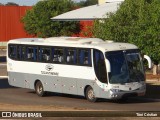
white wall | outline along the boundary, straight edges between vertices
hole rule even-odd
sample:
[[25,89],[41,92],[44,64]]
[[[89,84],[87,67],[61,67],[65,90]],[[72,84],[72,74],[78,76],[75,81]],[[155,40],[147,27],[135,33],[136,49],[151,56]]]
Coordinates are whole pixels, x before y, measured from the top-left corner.
[[98,0],[98,4],[102,4],[108,2],[122,2],[126,0]]

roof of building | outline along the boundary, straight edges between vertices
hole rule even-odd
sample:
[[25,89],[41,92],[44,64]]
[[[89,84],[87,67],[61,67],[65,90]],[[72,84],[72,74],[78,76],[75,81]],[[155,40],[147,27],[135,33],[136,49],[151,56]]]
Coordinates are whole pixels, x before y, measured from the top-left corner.
[[109,1],[107,0],[107,3],[102,4],[98,5],[99,4],[86,7],[81,8],[71,11],[65,13],[52,18],[50,18],[54,21],[74,21],[78,20],[76,21],[83,20],[91,20],[98,19],[107,18],[107,13],[115,13],[119,7],[120,3],[121,3],[125,0],[111,0],[113,1],[109,0]]

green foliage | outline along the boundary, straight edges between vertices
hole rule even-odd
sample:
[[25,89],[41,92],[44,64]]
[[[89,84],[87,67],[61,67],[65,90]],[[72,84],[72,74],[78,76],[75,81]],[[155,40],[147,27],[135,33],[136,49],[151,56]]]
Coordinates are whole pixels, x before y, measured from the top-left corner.
[[80,1],[79,3],[77,3],[78,6],[83,7],[84,7],[92,5],[98,4],[98,0],[88,0],[84,1]]
[[25,30],[30,34],[41,37],[45,37],[60,36],[68,36],[73,34],[74,33],[79,32],[79,23],[77,22],[53,21],[50,18],[66,12],[72,10],[74,7],[74,3],[70,0],[44,0],[46,1],[41,1],[36,4],[31,10],[27,11],[26,15],[23,17],[22,21],[24,24]]
[[144,53],[150,56],[154,62],[155,64],[160,62],[160,11],[160,0],[125,0],[120,6],[120,8],[115,14],[111,13],[106,15],[110,18],[102,20],[102,22],[96,21],[95,22],[94,28],[93,32],[95,37],[97,37],[101,38],[105,40],[110,39],[114,40],[118,42],[127,42],[132,43],[138,46],[142,51]]
[[8,2],[8,3],[4,5],[8,6],[20,6],[16,3],[12,2]]

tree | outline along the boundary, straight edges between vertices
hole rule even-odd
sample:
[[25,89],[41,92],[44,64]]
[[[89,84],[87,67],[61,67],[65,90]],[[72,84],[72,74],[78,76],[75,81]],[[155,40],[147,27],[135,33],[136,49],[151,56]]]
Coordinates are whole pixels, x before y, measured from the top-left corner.
[[16,3],[12,2],[8,2],[8,3],[4,5],[8,6],[20,6]]
[[132,43],[138,46],[142,51],[144,53],[150,56],[155,64],[157,65],[160,61],[160,50],[159,52],[160,46],[160,1],[158,0],[126,0],[120,5],[120,9],[115,13],[116,14],[112,13],[106,15],[110,18],[104,19],[103,22],[96,21],[94,27],[94,31],[93,29],[94,36],[104,39],[111,39],[120,42],[127,42]]
[[84,1],[80,1],[79,3],[77,3],[78,6],[83,7],[84,7],[92,5],[98,4],[98,0],[88,0]]
[[86,6],[98,4],[98,0],[86,0],[85,4],[86,2],[85,6],[86,4]]
[[22,22],[24,23],[24,27],[26,31],[30,34],[41,37],[45,37],[60,36],[68,36],[73,34],[74,33],[79,32],[79,24],[78,22],[60,21],[52,21],[50,18],[66,12],[72,10],[74,7],[74,3],[70,0],[44,0],[46,1],[41,1],[36,4],[31,10],[27,11],[26,15],[23,17]]

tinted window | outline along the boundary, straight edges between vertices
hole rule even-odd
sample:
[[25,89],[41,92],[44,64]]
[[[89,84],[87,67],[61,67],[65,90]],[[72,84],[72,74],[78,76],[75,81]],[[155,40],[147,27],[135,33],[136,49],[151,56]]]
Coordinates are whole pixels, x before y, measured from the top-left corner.
[[86,66],[90,66],[92,65],[91,60],[91,51],[90,49],[80,48],[70,48],[54,47],[44,46],[26,45],[9,45],[9,52],[8,54],[10,58],[24,61],[41,62],[59,63],[67,64],[78,65]]
[[26,52],[25,49],[25,46],[19,45],[17,47],[17,56],[18,60],[25,60],[26,53],[25,55]]
[[123,51],[109,51],[111,52],[106,52],[106,57],[109,61],[111,66],[111,71],[109,76],[110,78],[110,83],[114,84],[117,83],[127,83],[127,82],[129,78],[129,73],[127,69],[127,64],[125,55]]
[[71,64],[77,64],[77,53],[76,49],[71,48],[67,48],[65,49],[66,55],[66,63]]
[[50,58],[51,53],[51,49],[49,48],[44,47],[40,47],[39,52],[39,61],[42,61],[47,62],[51,60],[51,56]]
[[104,56],[102,52],[98,50],[94,50],[94,56],[93,54],[94,58],[94,67],[96,75],[99,81],[101,81],[103,83],[107,83],[107,75],[105,61]]
[[32,46],[28,46],[26,49],[26,59],[30,61],[36,61],[37,59],[37,47]]
[[63,48],[52,48],[52,61],[58,63],[63,63],[64,61],[64,55]]
[[80,66],[81,65],[85,65],[90,66],[91,64],[91,50],[87,49],[80,49],[79,52],[79,59],[78,57],[79,61]]
[[9,45],[9,57],[13,59],[16,59],[17,53],[17,49],[16,45]]

